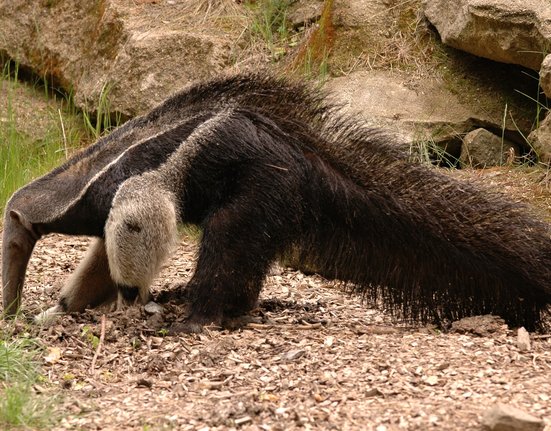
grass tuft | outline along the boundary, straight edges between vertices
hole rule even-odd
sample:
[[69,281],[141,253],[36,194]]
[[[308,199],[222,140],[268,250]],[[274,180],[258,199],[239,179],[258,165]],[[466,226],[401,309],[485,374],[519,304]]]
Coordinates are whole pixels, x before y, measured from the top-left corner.
[[[0,214],[2,214],[7,201],[16,190],[62,163],[78,148],[97,139],[122,123],[121,117],[112,113],[109,97],[111,87],[107,84],[102,90],[94,112],[81,112],[73,105],[71,94],[60,94],[49,90],[46,82],[37,80],[30,84],[19,82],[19,69],[16,63],[4,62],[3,70],[0,74],[0,146]],[[40,112],[31,112],[25,107],[27,98],[33,100],[32,104],[42,106]]]
[[429,166],[448,167],[454,167],[458,165],[458,159],[446,151],[443,147],[439,145],[433,140],[428,138],[419,139],[413,140],[409,148],[409,159],[413,162]]
[[39,343],[25,334],[20,334],[16,337],[9,334],[2,334],[0,341],[0,429],[48,429],[56,420],[56,415],[53,414],[55,398],[37,394],[34,388],[42,379],[40,372],[39,360],[42,350]]
[[104,134],[108,133],[123,123],[120,113],[113,113],[111,107],[109,95],[111,91],[111,84],[105,84],[102,88],[96,107],[93,113],[86,110],[82,112],[83,121],[85,130],[89,139],[94,141],[101,137]]
[[335,31],[333,21],[333,0],[325,0],[323,6],[320,18],[317,24],[299,50],[291,63],[289,68],[293,71],[299,71],[301,75],[311,79],[318,79],[322,82],[326,80],[329,74],[328,59],[335,41]]
[[255,19],[251,26],[251,31],[259,35],[266,43],[273,53],[276,49],[277,41],[284,40],[288,37],[287,16],[287,11],[290,1],[288,0],[262,0],[255,3]]

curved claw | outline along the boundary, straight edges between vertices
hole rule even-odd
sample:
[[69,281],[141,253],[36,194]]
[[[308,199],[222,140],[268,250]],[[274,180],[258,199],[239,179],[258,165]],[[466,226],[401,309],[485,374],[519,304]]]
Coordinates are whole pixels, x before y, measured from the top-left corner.
[[35,316],[34,321],[37,324],[41,325],[46,326],[52,323],[61,315],[65,314],[61,305],[56,305],[42,312]]

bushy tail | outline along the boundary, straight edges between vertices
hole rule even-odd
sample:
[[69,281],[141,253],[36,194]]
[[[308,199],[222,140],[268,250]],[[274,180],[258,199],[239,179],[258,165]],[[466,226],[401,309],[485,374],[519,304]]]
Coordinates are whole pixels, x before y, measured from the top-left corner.
[[530,329],[542,328],[544,315],[551,302],[551,244],[548,225],[531,216],[526,207],[506,199],[500,195],[451,178],[434,169],[412,163],[385,144],[385,137],[364,129],[343,140],[342,133],[336,135],[339,144],[332,143],[334,166],[321,161],[323,157],[312,162],[313,178],[320,178],[311,184],[309,200],[316,203],[303,230],[304,234],[298,245],[300,264],[315,268],[324,276],[349,282],[353,289],[374,300],[381,300],[386,307],[406,319],[424,322],[430,321],[455,320],[465,316],[490,313],[502,316],[510,325],[522,325]]

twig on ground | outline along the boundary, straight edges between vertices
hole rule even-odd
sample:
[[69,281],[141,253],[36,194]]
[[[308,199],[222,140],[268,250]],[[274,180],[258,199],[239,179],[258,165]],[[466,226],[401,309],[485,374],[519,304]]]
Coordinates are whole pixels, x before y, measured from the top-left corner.
[[95,367],[97,359],[101,350],[102,346],[105,336],[106,321],[106,317],[105,314],[102,314],[101,321],[101,329],[99,341],[94,355],[92,360],[91,369],[91,373],[95,375]]

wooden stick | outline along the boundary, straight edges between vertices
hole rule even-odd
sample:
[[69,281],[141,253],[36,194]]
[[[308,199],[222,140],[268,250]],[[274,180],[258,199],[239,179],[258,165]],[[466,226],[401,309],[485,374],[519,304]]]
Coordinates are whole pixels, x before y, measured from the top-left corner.
[[99,341],[94,355],[92,360],[91,369],[91,373],[95,375],[95,367],[97,359],[101,350],[102,346],[105,336],[106,322],[106,318],[105,314],[102,314],[101,321],[101,329]]

